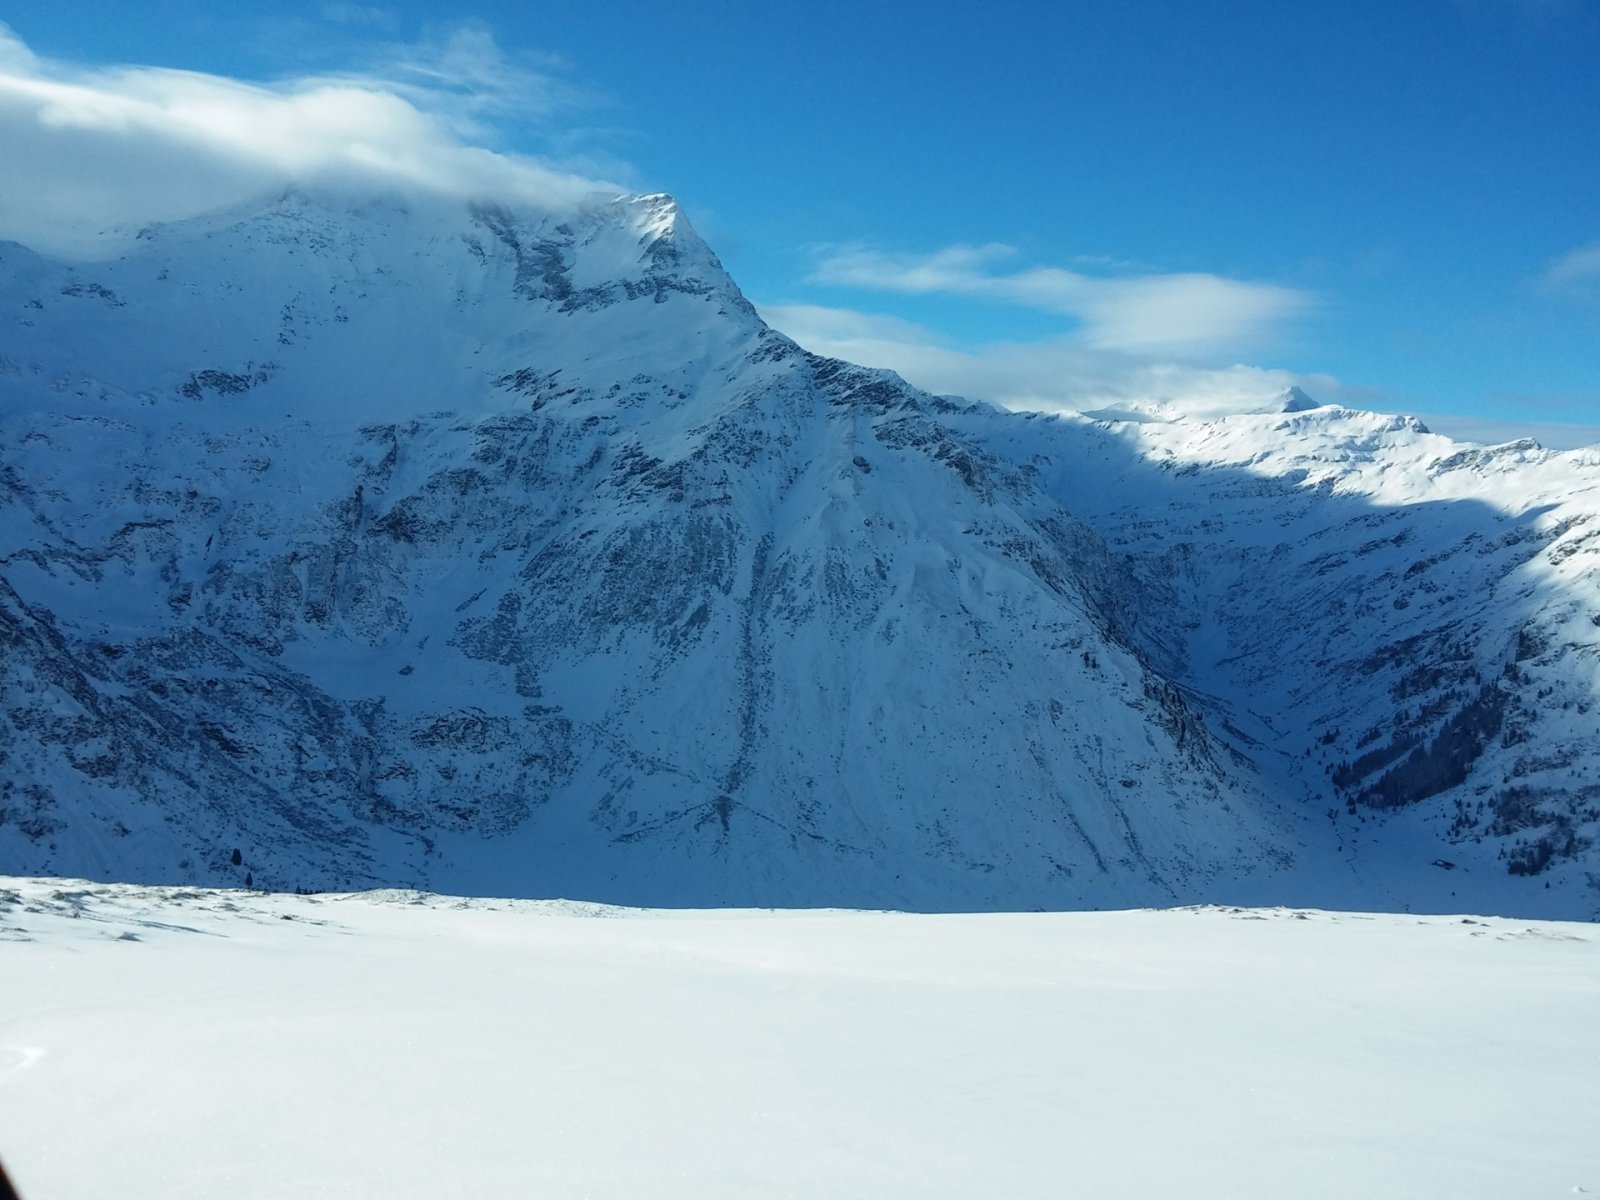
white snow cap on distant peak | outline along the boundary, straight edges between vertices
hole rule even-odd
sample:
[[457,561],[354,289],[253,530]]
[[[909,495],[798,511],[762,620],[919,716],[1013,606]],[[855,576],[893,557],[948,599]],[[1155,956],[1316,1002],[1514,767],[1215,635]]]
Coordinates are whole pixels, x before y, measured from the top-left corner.
[[665,233],[686,222],[681,206],[673,195],[665,192],[657,192],[630,196],[625,199],[637,208],[643,216],[647,228],[652,232]]
[[1337,406],[1324,405],[1298,386],[1290,385],[1266,397],[1227,391],[1125,399],[1110,407],[1082,411],[1083,415],[1098,420],[1144,422],[1207,421],[1233,416],[1304,412]]
[[1297,386],[1290,386],[1282,391],[1277,398],[1280,402],[1278,411],[1287,412],[1300,412],[1322,407],[1322,403],[1314,398]]

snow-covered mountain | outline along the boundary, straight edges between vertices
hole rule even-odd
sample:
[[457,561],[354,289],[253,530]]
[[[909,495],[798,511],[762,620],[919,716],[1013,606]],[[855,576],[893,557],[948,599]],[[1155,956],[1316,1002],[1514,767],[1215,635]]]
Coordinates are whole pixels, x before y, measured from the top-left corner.
[[1587,886],[1600,807],[1600,715],[1600,448],[1556,453],[1526,441],[1491,448],[1469,447],[1432,434],[1417,420],[1296,402],[1281,408],[1202,421],[1033,422],[1026,430],[957,425],[993,452],[1035,464],[1041,490],[1097,529],[1131,573],[1166,596],[1154,607],[1167,619],[1157,663],[1184,683],[1219,735],[1272,779],[1274,793],[1324,803],[1341,844],[1362,860],[1436,852],[1444,870],[1504,871],[1552,889]]
[[1255,412],[1207,419],[1157,409],[1080,418],[1028,417],[918,392],[893,375],[814,357],[763,324],[667,196],[603,199],[562,214],[293,193],[247,210],[140,231],[119,259],[76,265],[1,246],[0,703],[0,870],[156,881],[234,881],[283,888],[396,884],[462,892],[670,904],[829,904],[939,908],[1110,905],[1215,899],[1593,915],[1598,898],[1585,879],[1600,802],[1597,544],[1600,456],[1519,446],[1469,451],[1408,422],[1276,396]]

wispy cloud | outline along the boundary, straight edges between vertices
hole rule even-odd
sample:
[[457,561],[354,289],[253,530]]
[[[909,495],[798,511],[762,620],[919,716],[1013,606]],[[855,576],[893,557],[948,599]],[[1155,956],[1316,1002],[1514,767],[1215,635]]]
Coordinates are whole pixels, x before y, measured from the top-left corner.
[[896,371],[910,382],[929,391],[986,400],[1009,408],[1038,411],[1087,410],[1135,406],[1147,409],[1169,407],[1192,413],[1237,411],[1262,404],[1286,388],[1298,384],[1324,400],[1354,399],[1334,378],[1245,365],[1208,367],[1170,361],[1084,343],[1070,336],[1029,342],[994,342],[975,347],[959,346],[919,325],[895,317],[817,305],[760,305],[761,315],[772,325],[815,353]]
[[396,26],[396,17],[392,10],[379,6],[339,2],[324,4],[321,13],[323,19],[335,24],[389,31]]
[[1569,251],[1548,263],[1541,277],[1541,282],[1550,290],[1570,294],[1600,294],[1600,240]]
[[859,245],[823,251],[812,277],[814,282],[897,293],[961,295],[1017,305],[1069,318],[1074,324],[1073,336],[1088,347],[1129,352],[1203,356],[1257,349],[1270,343],[1285,324],[1311,310],[1316,298],[1300,289],[1203,273],[1110,275],[1046,266],[1017,265],[1017,251],[1003,244],[959,245],[920,255],[894,254]]
[[471,19],[442,29],[430,29],[415,43],[387,43],[376,47],[352,74],[326,76],[312,82],[344,83],[367,86],[377,83],[430,114],[450,120],[461,137],[482,140],[494,138],[495,122],[514,116],[519,123],[544,122],[557,115],[591,107],[597,102],[593,93],[559,74],[562,63],[554,56],[525,51],[512,53],[501,47],[486,24]]
[[515,110],[520,116],[557,113],[572,95],[565,84],[501,53],[486,29],[472,24],[411,48],[389,48],[381,61],[359,72],[254,83],[194,72],[134,66],[86,67],[37,56],[0,23],[0,145],[6,165],[6,184],[0,191],[0,236],[56,250],[91,252],[95,230],[186,216],[242,201],[285,183],[337,184],[350,182],[455,196],[479,195],[546,206],[567,204],[590,192],[617,188],[531,156],[488,150],[481,143],[484,124]]

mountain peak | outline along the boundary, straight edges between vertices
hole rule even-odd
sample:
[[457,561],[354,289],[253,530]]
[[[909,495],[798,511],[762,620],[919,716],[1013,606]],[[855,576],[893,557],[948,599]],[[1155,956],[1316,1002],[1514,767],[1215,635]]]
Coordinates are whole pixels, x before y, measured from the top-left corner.
[[1287,413],[1308,411],[1324,405],[1297,386],[1290,386],[1278,394],[1279,411]]
[[[327,416],[325,396],[337,395],[341,412],[368,421],[434,412],[447,403],[474,411],[496,411],[528,394],[526,381],[509,393],[496,380],[552,379],[559,361],[562,384],[551,393],[589,394],[650,371],[663,346],[697,344],[709,355],[739,357],[765,327],[671,196],[595,193],[556,212],[530,205],[296,186],[201,216],[143,227],[111,261],[87,262],[9,252],[6,295],[34,315],[6,356],[21,364],[20,398],[54,409],[79,407],[87,396],[186,397],[227,379],[233,408],[264,406],[282,416]],[[86,337],[107,348],[96,360],[94,384],[61,390],[51,381],[74,374],[61,349]]]
[[671,234],[680,227],[688,227],[688,222],[678,201],[669,193],[660,192],[622,196],[616,202],[639,215],[642,225],[650,231],[659,235]]
[[1265,398],[1258,390],[1228,389],[1121,399],[1111,406],[1083,411],[1082,415],[1094,420],[1137,424],[1148,423],[1207,423],[1234,417],[1306,412],[1327,407],[1297,386],[1290,385]]

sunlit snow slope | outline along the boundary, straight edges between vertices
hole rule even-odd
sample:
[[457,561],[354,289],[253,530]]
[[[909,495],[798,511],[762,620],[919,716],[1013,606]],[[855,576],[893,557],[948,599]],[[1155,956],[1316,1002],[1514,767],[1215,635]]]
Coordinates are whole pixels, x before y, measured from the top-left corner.
[[[832,904],[950,908],[1276,900],[1591,916],[1597,897],[1583,882],[1593,825],[1594,573],[1585,567],[1596,467],[1526,452],[1553,509],[1408,494],[1405,538],[1341,429],[1317,411],[1237,423],[1038,421],[918,393],[893,376],[813,357],[763,325],[667,196],[602,200],[563,214],[292,194],[248,210],[142,231],[118,260],[75,265],[0,246],[0,435],[0,753],[0,866],[19,871],[292,888],[381,884],[659,904]],[[1432,481],[1455,448],[1436,439],[1391,460]],[[1336,596],[1317,590],[1318,555],[1344,556]],[[1511,747],[1546,764],[1512,777]]]
[[307,897],[0,879],[0,962],[27,987],[0,988],[0,1121],[5,1159],[25,1200],[274,1200],[281,1197],[666,1198],[783,1197],[1119,1198],[1563,1200],[1599,1190],[1600,945],[1593,925],[1252,910],[960,915],[631,911],[558,903],[454,900],[405,894]]

